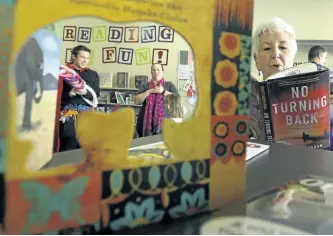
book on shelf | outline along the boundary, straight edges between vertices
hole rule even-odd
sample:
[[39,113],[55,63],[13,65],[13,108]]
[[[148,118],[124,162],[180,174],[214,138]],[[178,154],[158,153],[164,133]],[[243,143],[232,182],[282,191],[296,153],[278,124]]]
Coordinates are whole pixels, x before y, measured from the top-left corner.
[[110,103],[117,103],[116,94],[116,92],[115,91],[111,91],[110,94]]
[[132,93],[124,92],[115,92],[115,100],[114,102],[118,104],[134,104],[134,98]]
[[113,73],[101,73],[99,74],[100,84],[100,88],[112,88],[113,80]]
[[115,92],[116,100],[118,104],[125,104],[125,100],[123,94],[119,92]]
[[106,103],[110,101],[110,93],[107,91],[100,91],[100,95],[98,99],[98,101],[102,103]]
[[135,88],[137,88],[137,89],[141,87],[143,84],[148,83],[148,76],[142,75],[135,75]]
[[277,142],[292,145],[320,149],[324,149],[330,146],[330,82],[328,70],[322,70],[318,71],[316,65],[312,63],[307,63],[283,71],[276,74],[264,81],[260,82],[254,79],[251,82],[250,111],[249,109],[250,121],[250,127],[253,137],[257,138],[263,134],[268,142]]
[[117,88],[129,88],[130,84],[130,73],[128,72],[117,72]]

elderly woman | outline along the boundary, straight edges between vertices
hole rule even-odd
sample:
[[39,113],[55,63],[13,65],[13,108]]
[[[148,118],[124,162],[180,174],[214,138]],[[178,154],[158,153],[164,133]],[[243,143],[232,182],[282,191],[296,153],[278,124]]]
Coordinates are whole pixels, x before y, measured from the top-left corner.
[[270,76],[282,70],[289,68],[293,66],[293,61],[297,51],[297,46],[295,34],[294,30],[291,26],[281,19],[277,18],[273,18],[259,25],[255,31],[253,37],[253,54],[257,69],[260,75],[262,73],[264,81]]
[[[265,80],[270,76],[278,72],[293,66],[293,62],[297,51],[297,46],[295,34],[293,27],[280,18],[272,18],[258,25],[254,32],[253,39],[253,55],[258,73]],[[262,123],[258,134],[252,126],[250,121],[251,136],[261,141],[265,141],[265,133],[264,128]],[[251,110],[257,109],[254,104],[250,104],[250,116],[251,114]]]
[[172,93],[179,94],[175,86],[172,82],[165,81],[163,73],[164,71],[163,66],[159,64],[154,64],[151,68],[152,77],[151,81],[147,83],[142,85],[138,90],[137,94],[134,98],[135,104],[142,104],[138,117],[136,127],[137,132],[139,137],[154,135],[159,135],[162,131],[162,121],[165,115],[164,112],[164,97]]
[[[259,75],[262,73],[263,79],[265,80],[270,76],[282,70],[289,68],[293,66],[293,61],[297,51],[297,44],[294,30],[291,26],[281,19],[277,18],[272,18],[260,24],[255,31],[253,37],[253,55]],[[265,141],[266,137],[262,121],[259,127],[254,127],[251,122],[253,117],[252,114],[253,110],[257,109],[252,99],[250,105],[250,116],[252,116],[250,120],[250,136],[261,141]],[[333,150],[333,138],[332,134],[333,124],[333,115],[331,115],[331,124],[330,133],[331,145],[326,150]],[[331,104],[331,114],[333,114],[333,104]],[[317,67],[319,71],[321,68]]]

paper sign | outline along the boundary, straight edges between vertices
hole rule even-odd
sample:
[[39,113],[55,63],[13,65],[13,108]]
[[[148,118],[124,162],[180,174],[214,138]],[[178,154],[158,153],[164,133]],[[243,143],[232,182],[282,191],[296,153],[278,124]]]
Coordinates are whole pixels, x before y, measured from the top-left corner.
[[183,88],[183,91],[187,92],[189,89],[191,85],[191,83],[188,79],[188,82],[187,80]]
[[190,74],[189,65],[179,65],[178,70],[178,76],[179,80],[189,80],[190,78]]

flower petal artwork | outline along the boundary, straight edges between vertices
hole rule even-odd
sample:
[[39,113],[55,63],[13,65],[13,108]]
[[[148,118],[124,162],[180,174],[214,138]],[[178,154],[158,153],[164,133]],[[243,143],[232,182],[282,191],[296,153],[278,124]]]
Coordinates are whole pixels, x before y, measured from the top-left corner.
[[185,215],[192,215],[200,211],[204,211],[208,206],[208,200],[205,195],[206,195],[205,191],[203,188],[199,188],[201,189],[198,189],[192,194],[186,191],[182,193],[181,198],[180,205],[176,206],[172,208],[168,211],[169,215],[174,219]]
[[236,64],[228,60],[222,60],[224,61],[219,61],[216,65],[214,72],[214,74],[216,81],[217,84],[225,88],[229,88],[234,86],[237,84],[238,78],[238,72]]
[[240,55],[241,47],[241,39],[239,34],[232,33],[228,32],[222,32],[219,40],[220,50],[221,53],[229,57],[230,58],[234,58]]
[[145,199],[141,204],[136,204],[132,202],[128,202],[126,206],[125,207],[125,216],[116,220],[112,221],[110,224],[110,228],[113,230],[117,231],[123,229],[136,227],[140,225],[147,225],[147,224],[160,222],[163,219],[165,212],[161,210],[156,210],[155,207],[155,202],[153,198],[151,198],[153,197]]
[[233,92],[229,91],[226,90],[226,91],[219,92],[216,96],[216,97],[213,104],[216,115],[223,116],[231,116],[235,114],[238,106],[238,101],[236,96]]

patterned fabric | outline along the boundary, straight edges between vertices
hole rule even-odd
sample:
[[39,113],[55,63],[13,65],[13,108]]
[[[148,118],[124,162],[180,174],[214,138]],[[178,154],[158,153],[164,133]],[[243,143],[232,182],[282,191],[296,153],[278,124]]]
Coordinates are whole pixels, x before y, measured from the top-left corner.
[[[58,78],[58,83],[57,102],[56,114],[55,123],[54,141],[53,144],[53,152],[55,153],[59,151],[59,147],[60,143],[59,136],[60,123],[59,120],[62,120],[62,115],[61,104],[61,100],[63,89],[63,79],[60,75]],[[75,67],[71,64],[66,64],[67,67],[71,69],[72,69]],[[83,71],[88,70],[88,68],[83,68],[79,71]],[[67,115],[65,115],[65,117],[69,116]],[[64,118],[65,120],[69,118],[65,118]]]
[[58,77],[58,86],[57,97],[57,101],[55,119],[54,139],[53,142],[53,153],[54,153],[58,152],[60,143],[59,138],[60,127],[60,123],[59,121],[61,117],[61,108],[60,110],[61,104],[61,97],[63,89],[63,79],[60,77]]
[[[146,107],[144,115],[143,130],[143,136],[148,136],[152,134],[158,134],[161,132],[162,128],[162,120],[164,116],[164,108],[163,104],[164,100],[163,95],[159,93],[157,94],[151,93],[146,99]],[[153,89],[155,86],[153,79],[149,83],[149,89]],[[160,86],[165,87],[165,81],[163,78],[158,82]]]
[[78,92],[79,94],[86,93],[85,82],[80,76],[80,75],[73,70],[71,65],[67,65],[65,66],[67,67],[61,66],[60,74],[58,75],[76,91],[74,92]]
[[70,119],[72,119],[76,120],[80,113],[86,111],[90,111],[92,108],[90,106],[82,105],[78,105],[74,104],[76,105],[69,105],[64,107],[61,111],[60,118],[59,120],[64,123]]

